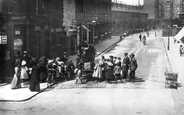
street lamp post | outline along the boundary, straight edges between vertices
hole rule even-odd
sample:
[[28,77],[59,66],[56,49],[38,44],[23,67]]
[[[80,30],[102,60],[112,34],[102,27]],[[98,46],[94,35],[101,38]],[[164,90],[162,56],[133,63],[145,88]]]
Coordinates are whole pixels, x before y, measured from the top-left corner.
[[150,28],[150,17],[148,17],[148,32]]
[[170,30],[169,32],[170,28],[168,25],[168,47],[167,48],[169,51],[170,47],[170,39],[169,34]]
[[95,38],[95,33],[94,32],[95,32],[94,28],[95,30],[96,21],[94,20],[92,22],[93,30],[93,41],[92,41],[94,45],[95,43],[95,41],[94,38],[95,40],[94,36]]
[[171,28],[171,37],[172,35],[172,20],[173,6],[173,1],[171,0],[169,0],[170,8],[170,28],[168,25],[168,50],[170,50],[170,39],[169,34]]

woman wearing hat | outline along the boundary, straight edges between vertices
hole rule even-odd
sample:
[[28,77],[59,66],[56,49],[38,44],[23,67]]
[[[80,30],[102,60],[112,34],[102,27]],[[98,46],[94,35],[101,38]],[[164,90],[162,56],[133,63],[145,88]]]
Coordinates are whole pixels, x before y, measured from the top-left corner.
[[95,78],[95,82],[99,82],[101,80],[102,76],[102,69],[100,65],[102,63],[97,62],[94,68],[93,77]]
[[39,74],[40,76],[40,69],[37,63],[37,60],[33,60],[32,65],[33,63],[32,67],[32,71],[30,83],[30,88],[29,86],[30,91],[40,91],[40,82],[39,84],[40,79]]
[[107,64],[105,68],[106,82],[110,83],[109,82],[111,79],[112,81],[114,77],[113,72],[113,64],[108,58],[107,60]]

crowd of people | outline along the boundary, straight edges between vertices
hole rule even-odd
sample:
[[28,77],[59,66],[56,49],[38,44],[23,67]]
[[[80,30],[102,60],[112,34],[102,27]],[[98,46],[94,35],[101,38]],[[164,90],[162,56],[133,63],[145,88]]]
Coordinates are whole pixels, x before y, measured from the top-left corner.
[[120,57],[109,56],[108,60],[107,58],[106,60],[104,56],[103,55],[100,61],[95,64],[94,71],[92,76],[95,80],[95,82],[99,82],[104,80],[109,83],[114,80],[117,85],[117,81],[120,80],[122,82],[124,80],[128,82],[135,82],[135,72],[138,66],[137,61],[135,58],[134,54],[132,54],[129,56],[128,57],[128,53],[124,53],[124,59],[123,57],[122,61]]
[[31,56],[30,57],[26,51],[24,51],[23,54],[23,56],[20,56],[20,52],[17,52],[17,54],[15,58],[15,73],[12,80],[11,84],[11,88],[14,89],[21,88],[25,82],[29,82],[30,86],[29,87],[30,91],[40,91],[40,82],[48,82],[48,85],[55,84],[60,80],[64,81],[65,80],[70,80],[75,78],[74,71],[75,67],[72,61],[67,59],[65,51],[62,57],[58,57],[51,59],[47,59],[46,56],[42,56],[42,57],[38,59],[35,55]]
[[[22,85],[26,82],[29,82],[30,86],[29,87],[30,91],[40,91],[40,82],[46,82],[49,84],[47,85],[56,84],[59,80],[63,81],[75,79],[77,84],[79,80],[82,82],[81,78],[82,74],[82,68],[83,68],[80,64],[75,67],[75,66],[71,60],[70,60],[66,57],[66,53],[64,53],[62,57],[57,57],[52,59],[48,59],[44,56],[38,59],[35,55],[33,56],[29,56],[26,51],[21,58],[20,53],[21,52],[17,52],[17,55],[15,59],[15,73],[12,80],[11,85],[11,89],[15,89],[23,87]],[[137,61],[133,53],[129,57],[127,52],[126,54],[125,52],[123,60],[119,57],[110,56],[107,60],[103,55],[101,58],[97,63],[96,61],[93,72],[92,77],[95,82],[105,81],[109,83],[114,80],[116,84],[119,79],[122,83],[124,79],[125,80],[131,82],[135,82],[135,72],[138,66]]]

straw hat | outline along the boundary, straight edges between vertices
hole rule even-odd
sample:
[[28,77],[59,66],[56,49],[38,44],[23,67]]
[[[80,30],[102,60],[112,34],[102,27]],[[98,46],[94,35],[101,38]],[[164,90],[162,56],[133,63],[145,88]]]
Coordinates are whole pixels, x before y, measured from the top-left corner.
[[23,51],[24,54],[28,53],[26,52],[28,51]]
[[22,66],[26,65],[26,61],[23,60],[21,64]]
[[112,66],[114,65],[110,62],[107,62],[108,66]]
[[65,63],[62,61],[58,61],[58,65],[61,65]]
[[53,62],[53,60],[48,60],[48,64],[49,64]]

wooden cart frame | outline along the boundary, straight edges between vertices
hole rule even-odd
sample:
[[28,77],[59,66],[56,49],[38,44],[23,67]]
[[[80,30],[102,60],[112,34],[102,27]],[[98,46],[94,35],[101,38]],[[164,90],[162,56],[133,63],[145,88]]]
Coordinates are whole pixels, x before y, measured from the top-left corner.
[[167,71],[165,73],[165,88],[169,88],[174,87],[176,88],[178,83],[177,78],[178,80],[178,73],[177,72]]

